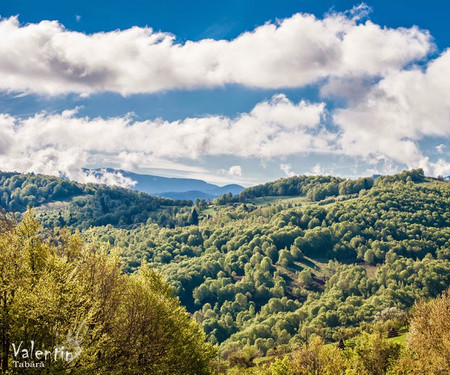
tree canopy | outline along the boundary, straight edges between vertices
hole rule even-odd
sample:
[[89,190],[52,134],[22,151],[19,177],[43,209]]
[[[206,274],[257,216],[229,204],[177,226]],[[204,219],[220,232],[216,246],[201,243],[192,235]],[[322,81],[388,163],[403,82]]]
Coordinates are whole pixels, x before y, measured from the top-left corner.
[[[0,219],[0,353],[1,367],[4,373],[17,367],[14,361],[23,362],[22,350],[33,342],[36,348],[52,351],[63,348],[71,355],[60,360],[46,358],[43,372],[53,374],[62,371],[78,374],[100,373],[105,374],[209,374],[211,370],[210,364],[216,353],[211,345],[205,342],[205,334],[173,295],[172,289],[157,272],[144,265],[132,277],[119,271],[120,259],[118,254],[107,255],[102,247],[92,244],[85,245],[78,234],[70,235],[66,230],[57,238],[45,238],[38,221],[28,211],[19,224],[7,214]],[[14,352],[21,346],[20,355]]]

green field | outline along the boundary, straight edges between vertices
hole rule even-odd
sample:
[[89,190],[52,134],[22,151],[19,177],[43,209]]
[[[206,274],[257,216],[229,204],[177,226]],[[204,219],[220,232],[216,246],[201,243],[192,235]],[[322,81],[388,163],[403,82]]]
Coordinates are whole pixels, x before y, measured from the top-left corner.
[[406,345],[407,332],[403,334],[396,337],[391,338],[387,339],[394,342],[397,342],[404,346]]
[[[267,196],[265,197],[261,197],[255,198],[245,203],[251,204],[257,207],[263,207],[271,205],[277,205],[279,204],[288,206],[289,205],[296,206],[317,205],[317,203],[309,201],[305,196]],[[209,205],[208,207],[200,211],[200,214],[205,217],[214,217],[220,209],[221,209],[230,205]],[[236,205],[240,205],[242,203],[235,203]]]
[[265,197],[260,197],[252,199],[251,203],[259,207],[268,205],[277,204],[286,204],[296,205],[301,206],[299,205],[316,204],[311,202],[304,196],[267,196]]

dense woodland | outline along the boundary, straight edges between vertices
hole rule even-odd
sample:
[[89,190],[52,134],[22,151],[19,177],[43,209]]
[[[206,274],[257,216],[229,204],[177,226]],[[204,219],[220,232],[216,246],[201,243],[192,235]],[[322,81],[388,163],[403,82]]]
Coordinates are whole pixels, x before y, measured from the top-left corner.
[[320,201],[328,197],[332,197],[340,195],[346,195],[359,193],[363,189],[370,189],[374,183],[373,179],[369,177],[355,180],[346,180],[330,176],[292,176],[294,177],[280,179],[274,182],[269,182],[265,184],[252,187],[246,189],[236,196],[229,194],[225,194],[216,199],[214,203],[221,204],[236,202],[248,202],[255,198],[270,196],[305,196],[312,201]]
[[[423,170],[411,170],[397,175],[349,180],[326,176],[298,176],[246,189],[236,196],[225,195],[210,203],[173,201],[121,189],[95,185],[82,185],[51,177],[2,173],[0,188],[1,206],[9,210],[23,211],[27,205],[37,205],[35,213],[45,227],[42,236],[58,246],[68,236],[67,231],[82,230],[75,236],[89,248],[101,247],[111,253],[121,252],[121,268],[125,275],[142,275],[142,267],[149,272],[157,271],[172,288],[175,295],[205,333],[205,340],[219,349],[216,363],[206,360],[211,371],[233,374],[336,374],[324,364],[332,358],[350,373],[371,374],[407,374],[420,370],[414,361],[427,354],[410,340],[408,345],[384,339],[389,328],[402,332],[410,331],[409,337],[420,337],[421,316],[431,311],[424,302],[412,309],[418,301],[438,298],[436,304],[448,303],[448,295],[440,296],[450,285],[450,183],[424,177]],[[335,343],[341,339],[350,344],[345,350],[335,350]],[[299,204],[286,203],[285,196],[305,198]],[[280,197],[272,203],[260,204],[255,200],[266,197]],[[313,367],[300,368],[306,357],[310,358]],[[59,196],[58,183],[65,187],[65,195]],[[437,359],[442,369],[448,359]],[[437,366],[435,372],[415,372],[426,374],[442,373]],[[367,363],[382,367],[366,368]]]
[[158,197],[117,187],[93,184],[81,184],[56,177],[39,175],[0,172],[0,207],[12,212],[23,212],[29,207],[39,207],[39,217],[45,227],[66,226],[79,229],[86,229],[92,226],[100,226],[110,224],[120,227],[127,227],[153,221],[162,226],[188,225],[192,219],[189,215],[191,211],[192,201],[175,201],[170,199]]

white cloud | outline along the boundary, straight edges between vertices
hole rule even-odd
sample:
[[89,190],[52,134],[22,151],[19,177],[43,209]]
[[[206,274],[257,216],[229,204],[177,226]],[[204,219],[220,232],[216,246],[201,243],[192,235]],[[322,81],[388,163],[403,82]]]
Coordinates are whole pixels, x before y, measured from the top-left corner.
[[321,96],[326,98],[330,98],[346,99],[350,103],[357,101],[364,97],[374,84],[371,79],[368,79],[368,77],[362,76],[348,76],[346,77],[332,77],[324,84],[320,88],[320,92]]
[[[271,100],[257,104],[252,111],[238,115],[234,118],[215,116],[192,118],[171,122],[160,120],[136,122],[129,116],[108,119],[79,117],[76,110],[66,110],[59,114],[41,113],[29,118],[17,118],[7,115],[0,115],[0,169],[51,174],[63,174],[70,178],[84,182],[86,178],[80,171],[80,167],[109,166],[132,170],[160,167],[170,169],[181,159],[189,159],[194,160],[202,156],[233,155],[239,157],[253,157],[269,159],[290,154],[309,152],[330,152],[331,143],[335,136],[326,131],[320,123],[324,110],[324,103],[313,104],[302,101],[296,104],[290,101],[284,95],[276,95]],[[226,174],[240,177],[243,171],[239,165],[232,165]]]
[[315,164],[311,170],[311,173],[309,174],[316,175],[323,175],[324,173],[324,172],[320,164],[318,162],[316,165]]
[[364,3],[360,3],[359,5],[355,5],[352,9],[347,12],[346,13],[350,14],[353,18],[358,19],[362,19],[368,17],[370,13],[371,13],[373,9],[371,7]]
[[[258,103],[251,111],[234,117],[212,116],[185,119],[171,122],[160,120],[135,121],[132,116],[112,118],[90,118],[78,116],[77,110],[66,110],[59,114],[40,113],[28,118],[18,118],[5,114],[0,115],[0,169],[60,175],[84,182],[91,182],[95,176],[85,176],[80,167],[112,167],[135,171],[163,169],[177,171],[184,170],[192,176],[203,176],[207,173],[204,169],[187,165],[187,160],[197,163],[200,158],[211,156],[228,156],[266,160],[281,159],[289,155],[312,154],[344,155],[368,161],[373,166],[382,164],[390,170],[397,167],[394,163],[404,163],[411,167],[423,167],[428,175],[445,174],[449,164],[443,159],[431,161],[421,152],[417,140],[430,136],[449,137],[450,110],[450,100],[445,81],[450,75],[442,67],[437,70],[444,75],[439,79],[434,76],[436,67],[440,67],[443,56],[429,64],[427,71],[412,70],[391,75],[383,80],[358,102],[333,114],[337,129],[327,129],[323,124],[325,109],[325,103],[292,102],[283,95],[275,95],[271,100]],[[241,179],[243,170],[238,164],[218,171],[219,175]],[[132,186],[132,182],[119,175],[107,176],[101,182]],[[290,164],[279,164],[280,169],[288,176],[294,174]],[[312,174],[321,174],[325,171],[319,163],[312,168]]]
[[130,178],[125,176],[119,171],[109,171],[103,168],[98,171],[89,170],[82,174],[79,179],[80,179],[85,183],[97,183],[109,185],[114,185],[126,188],[131,188],[135,186],[137,182]]
[[392,160],[390,159],[382,159],[375,162],[375,161],[372,162],[373,168],[368,168],[367,171],[370,174],[393,175],[392,174],[400,173],[402,170],[398,165],[394,164]]
[[434,148],[436,149],[438,153],[442,154],[443,153],[445,148],[446,148],[446,145],[442,144],[439,145]]
[[419,166],[424,170],[425,174],[425,175],[442,176],[446,176],[450,175],[450,163],[443,159],[442,159],[437,160],[437,162],[431,162],[428,157],[425,157],[420,161]]
[[217,170],[217,172],[219,175],[223,175],[235,177],[242,177],[242,167],[238,165],[234,165],[236,166],[232,166],[228,169],[226,169],[222,168]]
[[286,176],[291,177],[295,175],[295,174],[292,170],[292,166],[289,164],[280,164],[280,169],[284,172]]
[[429,162],[418,146],[418,140],[428,137],[440,137],[444,139],[450,137],[450,50],[447,50],[434,60],[430,62],[425,70],[415,67],[409,70],[400,71],[391,73],[368,91],[366,95],[361,96],[359,101],[352,102],[348,108],[337,110],[333,116],[335,124],[339,126],[341,130],[340,142],[343,152],[349,155],[360,155],[368,159],[377,160],[388,158],[397,162],[405,163],[410,167],[416,167],[420,164],[433,174],[434,169],[443,167]]
[[233,166],[231,166],[228,171],[228,174],[232,176],[238,176],[238,177],[242,176],[242,170],[241,166],[237,165]]
[[149,93],[171,89],[219,86],[232,83],[265,88],[296,87],[306,85],[327,77],[340,77],[364,75],[385,75],[427,55],[432,48],[429,33],[416,27],[391,29],[381,27],[369,21],[362,23],[358,21],[366,10],[364,7],[348,14],[338,13],[330,14],[319,20],[310,14],[296,14],[275,24],[267,23],[230,41],[206,39],[178,44],[172,34],[154,31],[149,28],[134,27],[127,30],[86,34],[67,30],[57,21],[43,21],[37,24],[20,25],[16,17],[0,20],[0,90],[19,92],[30,92],[52,95],[71,92],[83,94],[107,91],[118,92],[122,94]]

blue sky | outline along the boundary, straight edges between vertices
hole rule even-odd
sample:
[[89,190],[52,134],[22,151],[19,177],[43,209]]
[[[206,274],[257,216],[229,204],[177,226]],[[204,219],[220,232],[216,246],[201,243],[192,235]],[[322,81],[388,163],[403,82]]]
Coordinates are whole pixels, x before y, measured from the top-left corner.
[[[346,177],[395,172],[407,168],[422,167],[430,175],[450,175],[449,137],[450,133],[450,53],[446,51],[450,43],[447,21],[450,5],[442,1],[375,1],[364,3],[349,1],[171,1],[117,1],[74,2],[4,0],[0,5],[0,88],[0,169],[64,175],[82,181],[91,181],[95,177],[83,174],[82,167],[112,167],[167,176],[200,178],[220,184],[234,182],[249,185],[295,174],[332,174]],[[109,176],[104,182],[125,184],[119,176]]]

